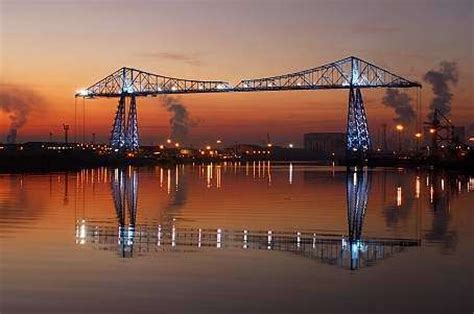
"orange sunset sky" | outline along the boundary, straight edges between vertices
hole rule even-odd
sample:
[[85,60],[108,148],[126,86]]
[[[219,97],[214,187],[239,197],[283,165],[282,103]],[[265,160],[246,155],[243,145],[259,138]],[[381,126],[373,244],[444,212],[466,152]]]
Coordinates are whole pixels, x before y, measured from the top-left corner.
[[[473,1],[467,0],[335,1],[148,1],[0,0],[0,83],[2,88],[24,95],[32,94],[28,122],[17,131],[19,141],[47,140],[51,131],[57,140],[62,137],[62,123],[74,124],[74,93],[78,88],[87,87],[121,67],[128,66],[159,74],[183,78],[225,80],[235,84],[241,79],[283,74],[317,66],[353,55],[374,63],[408,79],[423,82],[423,119],[426,115],[432,96],[431,86],[422,79],[429,69],[436,69],[441,61],[457,62],[459,81],[451,90],[453,94],[451,117],[455,124],[470,126],[474,122],[473,77],[474,62],[473,49]],[[200,144],[220,139],[227,143],[242,142],[262,143],[268,132],[274,143],[302,143],[303,132],[345,131],[347,104],[347,91],[293,91],[288,92],[188,95],[179,96],[188,109],[192,123],[187,143]],[[159,98],[137,100],[141,142],[146,145],[160,143],[169,136],[169,113],[161,106]],[[117,103],[114,99],[86,100],[86,134],[96,133],[98,141],[107,143]],[[363,91],[370,127],[375,132],[384,121],[393,127],[394,111],[381,103],[384,90]],[[10,127],[9,114],[0,110],[0,143]],[[415,90],[407,90],[411,96],[415,98]]]

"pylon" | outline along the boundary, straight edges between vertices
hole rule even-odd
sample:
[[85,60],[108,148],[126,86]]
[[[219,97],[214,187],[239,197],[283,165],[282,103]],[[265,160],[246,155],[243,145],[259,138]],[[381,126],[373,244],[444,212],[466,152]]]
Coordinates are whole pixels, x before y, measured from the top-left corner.
[[132,95],[129,109],[128,113],[126,129],[126,134],[125,145],[127,150],[132,151],[137,151],[139,147],[139,142],[138,127],[137,118],[136,99],[134,95]]
[[124,148],[125,144],[125,97],[123,94],[120,98],[116,113],[114,122],[111,134],[111,138],[110,142],[113,149],[119,150]]
[[349,154],[362,154],[371,149],[371,141],[369,132],[367,119],[364,106],[361,92],[359,88],[355,89],[351,87],[349,93],[348,115],[346,141],[346,149]]

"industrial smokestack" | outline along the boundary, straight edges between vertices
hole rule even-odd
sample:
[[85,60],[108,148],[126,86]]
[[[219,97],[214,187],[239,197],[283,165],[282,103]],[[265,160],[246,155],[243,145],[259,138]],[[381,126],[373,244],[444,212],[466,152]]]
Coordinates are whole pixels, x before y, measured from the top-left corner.
[[1,111],[7,114],[10,120],[10,130],[9,135],[15,134],[16,139],[16,130],[24,126],[27,121],[27,119],[33,105],[37,106],[42,103],[42,99],[33,91],[29,89],[6,84],[0,84],[0,111]]
[[394,89],[387,89],[386,93],[382,100],[383,104],[387,106],[394,109],[397,116],[394,120],[395,122],[403,124],[405,126],[410,126],[416,119],[416,114],[413,108],[412,103],[412,98],[407,94],[398,90]]
[[173,140],[182,142],[186,139],[189,131],[190,123],[189,114],[185,106],[179,102],[178,98],[163,95],[162,100],[162,104],[168,112],[170,112],[172,115],[169,121],[170,122],[171,132],[170,136]]
[[15,128],[11,129],[10,130],[7,136],[6,140],[7,144],[16,144],[17,133],[17,129],[13,129]]
[[446,115],[451,111],[451,106],[452,94],[450,91],[450,85],[456,85],[458,81],[458,75],[457,64],[453,62],[442,61],[439,65],[438,70],[430,70],[424,75],[423,79],[431,84],[434,97],[430,105],[430,111],[428,114],[428,119],[432,120],[436,108],[441,114]]

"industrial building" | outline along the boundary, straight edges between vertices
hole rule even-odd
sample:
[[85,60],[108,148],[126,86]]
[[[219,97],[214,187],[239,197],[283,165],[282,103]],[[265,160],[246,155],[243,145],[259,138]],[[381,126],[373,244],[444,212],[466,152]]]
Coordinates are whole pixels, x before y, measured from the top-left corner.
[[310,133],[304,134],[304,146],[305,150],[312,152],[316,154],[322,158],[329,159],[339,159],[344,157],[345,153],[345,133],[328,133]]

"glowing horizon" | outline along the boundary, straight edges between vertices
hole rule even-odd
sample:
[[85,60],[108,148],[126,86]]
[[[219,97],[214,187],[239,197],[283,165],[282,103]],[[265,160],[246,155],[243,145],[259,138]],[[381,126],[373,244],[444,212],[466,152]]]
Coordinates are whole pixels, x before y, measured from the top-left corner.
[[[469,126],[474,121],[473,102],[472,4],[469,0],[452,4],[444,2],[414,3],[408,8],[402,4],[371,2],[372,8],[378,12],[376,19],[361,6],[351,6],[351,15],[347,11],[347,3],[301,2],[293,5],[284,1],[271,3],[183,3],[140,1],[133,6],[121,1],[96,2],[70,1],[65,2],[25,1],[2,2],[1,41],[2,86],[14,86],[37,93],[42,102],[34,104],[26,124],[17,131],[19,141],[48,140],[51,131],[56,139],[62,138],[62,123],[71,125],[70,137],[74,135],[74,93],[123,66],[130,66],[159,74],[192,79],[220,79],[233,83],[243,78],[263,77],[293,72],[331,62],[350,55],[356,55],[403,77],[424,83],[422,116],[424,120],[433,96],[430,85],[422,77],[444,60],[457,62],[460,77],[451,90],[453,96],[451,118],[456,125]],[[345,131],[347,103],[347,91],[288,92],[229,95],[184,95],[179,98],[187,108],[192,122],[188,143],[201,144],[221,137],[225,143],[244,142],[260,143],[269,133],[274,143],[301,143],[304,132]],[[138,114],[141,142],[146,145],[158,144],[169,136],[169,115],[157,99],[138,99]],[[89,139],[94,131],[98,142],[108,142],[117,100],[86,100],[86,130]],[[396,126],[394,110],[382,104],[383,91],[363,91],[370,127],[375,130],[383,123]],[[0,116],[0,143],[11,125],[8,115],[2,112]],[[415,92],[407,92],[415,100]],[[394,16],[403,16],[402,21]]]

